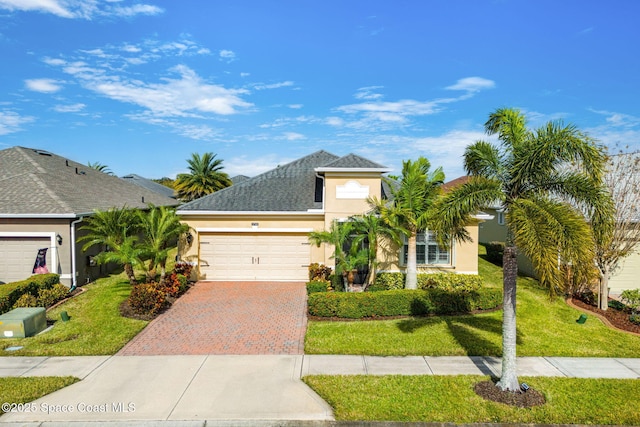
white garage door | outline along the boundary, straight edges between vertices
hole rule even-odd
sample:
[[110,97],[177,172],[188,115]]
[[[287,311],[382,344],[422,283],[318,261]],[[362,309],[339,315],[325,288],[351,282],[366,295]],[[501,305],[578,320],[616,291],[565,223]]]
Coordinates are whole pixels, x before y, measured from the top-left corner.
[[226,233],[228,234],[218,234],[200,235],[200,271],[203,280],[228,280],[289,281],[308,281],[308,267],[310,260],[310,245],[306,234]]
[[[52,245],[49,238],[15,237],[0,237],[0,283],[8,283],[26,279],[31,276],[38,250],[42,248],[48,248]],[[52,272],[51,253],[50,248],[47,252],[47,266]]]

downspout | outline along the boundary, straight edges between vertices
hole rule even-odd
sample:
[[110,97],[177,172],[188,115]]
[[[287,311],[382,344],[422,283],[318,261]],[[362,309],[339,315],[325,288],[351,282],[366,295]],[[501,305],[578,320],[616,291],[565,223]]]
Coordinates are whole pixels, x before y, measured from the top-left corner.
[[71,222],[71,258],[72,280],[72,285],[69,291],[70,292],[74,291],[77,287],[77,274],[76,270],[77,266],[76,261],[76,232],[75,225],[83,221],[84,217],[80,216],[77,220]]

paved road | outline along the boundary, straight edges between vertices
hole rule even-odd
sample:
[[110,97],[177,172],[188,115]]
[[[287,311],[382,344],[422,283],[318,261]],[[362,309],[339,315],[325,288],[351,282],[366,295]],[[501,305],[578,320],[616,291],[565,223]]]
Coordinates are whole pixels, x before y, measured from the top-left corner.
[[117,354],[126,356],[141,355],[281,354],[303,354],[307,320],[306,315],[306,291],[304,283],[278,282],[198,282],[168,310],[153,321]]

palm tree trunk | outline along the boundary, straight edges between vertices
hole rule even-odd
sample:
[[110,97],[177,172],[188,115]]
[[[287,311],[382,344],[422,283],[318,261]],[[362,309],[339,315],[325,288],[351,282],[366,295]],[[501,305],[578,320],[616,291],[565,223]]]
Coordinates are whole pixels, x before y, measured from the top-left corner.
[[124,266],[125,273],[127,276],[129,280],[131,286],[134,286],[138,284],[134,273],[133,266],[129,263],[125,263]]
[[502,342],[503,346],[502,365],[502,372],[500,380],[496,385],[502,390],[515,391],[520,389],[516,368],[516,341],[517,337],[516,320],[516,291],[517,267],[517,249],[512,242],[507,241],[503,256],[503,325]]
[[598,297],[598,305],[601,310],[608,310],[608,284],[610,275],[610,271],[607,265],[601,271],[600,279],[600,283]]
[[416,251],[417,235],[417,231],[411,230],[411,234],[408,239],[407,261],[406,276],[405,289],[417,289],[417,270]]

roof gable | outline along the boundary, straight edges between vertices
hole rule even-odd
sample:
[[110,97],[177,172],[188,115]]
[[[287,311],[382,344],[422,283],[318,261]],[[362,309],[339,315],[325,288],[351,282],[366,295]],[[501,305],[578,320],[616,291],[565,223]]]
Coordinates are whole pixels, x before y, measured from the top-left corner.
[[85,214],[93,211],[125,206],[144,209],[150,203],[157,205],[178,205],[177,201],[113,176],[106,174],[73,161],[42,150],[20,147],[14,147],[0,151],[0,215],[6,216],[19,215],[66,215]]
[[322,202],[315,202],[316,173],[315,169],[339,159],[339,157],[325,151],[319,151],[302,158],[281,166],[249,179],[236,183],[231,186],[181,206],[180,211],[224,211],[231,212],[254,211],[277,212],[300,212],[322,208]]

